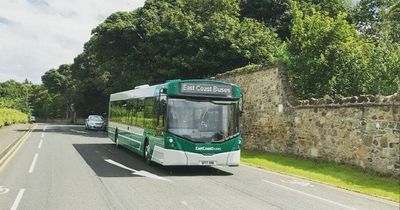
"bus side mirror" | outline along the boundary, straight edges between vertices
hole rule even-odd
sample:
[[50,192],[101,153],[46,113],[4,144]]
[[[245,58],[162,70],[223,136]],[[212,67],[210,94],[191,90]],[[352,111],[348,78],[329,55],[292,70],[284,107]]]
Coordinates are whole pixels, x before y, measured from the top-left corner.
[[244,112],[244,96],[241,92],[241,96],[239,100],[239,112],[241,116]]

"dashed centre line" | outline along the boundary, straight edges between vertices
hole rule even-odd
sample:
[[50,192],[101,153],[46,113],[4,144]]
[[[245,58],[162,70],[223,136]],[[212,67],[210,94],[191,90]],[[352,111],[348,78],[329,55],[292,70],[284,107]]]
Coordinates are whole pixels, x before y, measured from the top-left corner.
[[[14,202],[10,210],[16,210],[18,208],[19,204],[20,203],[25,191],[25,188],[21,188],[23,189],[20,189]],[[33,159],[29,169],[29,173],[33,173],[37,160],[38,156],[38,153],[36,153]],[[43,139],[45,135],[46,126],[44,126],[43,131],[41,135],[41,138],[38,147],[40,149],[42,145],[43,141]]]
[[15,210],[17,209],[20,202],[22,198],[25,191],[24,187],[23,189],[20,189],[14,202],[10,210]]
[[33,173],[36,162],[38,157],[38,153],[36,153],[31,164],[29,171],[29,173]]
[[40,141],[38,147],[40,149],[42,145],[43,141],[43,139],[40,139]]

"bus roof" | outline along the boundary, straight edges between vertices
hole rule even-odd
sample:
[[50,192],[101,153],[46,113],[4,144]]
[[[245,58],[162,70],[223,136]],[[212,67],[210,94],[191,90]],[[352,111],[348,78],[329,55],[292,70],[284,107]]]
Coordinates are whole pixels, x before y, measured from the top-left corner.
[[[171,96],[189,96],[206,97],[210,97],[227,98],[236,99],[240,98],[240,89],[238,85],[224,82],[222,81],[199,79],[192,80],[170,80],[163,84],[153,85],[154,86],[143,85],[135,87],[135,89],[125,91],[111,94],[110,101],[128,100],[134,98],[142,98],[158,96],[161,88],[167,88],[167,94]],[[185,87],[186,89],[182,88]]]
[[164,85],[166,84],[161,84],[157,85],[149,86],[144,85],[138,86],[134,89],[116,93],[110,95],[110,101],[129,100],[127,99],[138,98],[142,98],[156,96],[158,95],[160,89],[166,86]]

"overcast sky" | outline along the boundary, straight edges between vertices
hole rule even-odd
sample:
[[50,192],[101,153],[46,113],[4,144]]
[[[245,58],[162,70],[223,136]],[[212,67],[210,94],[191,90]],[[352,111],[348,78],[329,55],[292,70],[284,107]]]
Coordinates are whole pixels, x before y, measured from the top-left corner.
[[89,40],[91,30],[112,13],[118,11],[129,11],[144,5],[144,0],[0,0],[0,82],[12,79],[22,82],[26,78],[35,83],[42,83],[40,78],[48,69],[55,68],[64,63],[72,63],[75,56],[82,52],[84,43]]

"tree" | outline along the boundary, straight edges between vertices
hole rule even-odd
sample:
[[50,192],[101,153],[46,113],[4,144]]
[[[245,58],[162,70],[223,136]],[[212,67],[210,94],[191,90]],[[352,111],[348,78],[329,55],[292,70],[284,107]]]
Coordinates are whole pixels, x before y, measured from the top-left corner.
[[392,5],[387,15],[387,22],[389,29],[389,33],[391,37],[391,39],[395,42],[400,43],[400,1],[396,2],[398,3]]
[[0,108],[7,108],[16,109],[25,113],[29,114],[31,110],[31,108],[29,104],[29,98],[32,88],[32,83],[26,80],[25,81],[24,83],[19,83],[13,80],[10,80],[3,83],[0,83]]
[[367,65],[370,70],[371,74],[371,79],[366,83],[367,89],[366,93],[372,94],[376,94],[389,95],[400,91],[400,43],[394,43],[387,40],[380,43],[372,52]]
[[64,104],[62,96],[59,94],[55,94],[49,93],[48,89],[43,85],[35,85],[33,87],[31,100],[31,104],[33,108],[32,113],[35,116],[39,118],[45,119],[52,118],[61,118],[64,116],[62,116],[64,109]]
[[[292,22],[293,17],[293,13],[292,4],[296,4],[296,8],[301,10],[304,14],[310,14],[314,10],[326,13],[329,17],[336,17],[340,13],[349,13],[351,6],[348,0],[311,0],[313,1],[305,0],[240,0],[241,16],[255,19],[266,24],[266,25],[275,29],[278,35],[281,40],[288,40],[290,37],[290,30]],[[351,19],[349,16],[347,19]]]
[[357,36],[355,28],[346,21],[346,14],[340,13],[336,18],[332,18],[327,15],[317,11],[313,11],[311,15],[305,15],[300,11],[296,9],[292,31],[291,38],[288,44],[289,58],[288,65],[288,69],[291,79],[294,84],[294,89],[298,96],[303,98],[318,97],[328,94],[356,95],[366,92],[365,84],[369,79],[371,73],[367,67],[368,58],[368,54],[374,46]]
[[395,5],[396,0],[360,0],[353,12],[354,13],[353,18],[354,16],[356,26],[358,31],[368,38],[373,39],[377,41],[382,38],[382,34],[383,30],[382,25],[388,15],[388,10],[389,12],[391,7],[394,12],[390,16],[395,17],[396,6]]
[[52,69],[46,72],[42,77],[42,81],[44,86],[48,89],[49,93],[54,94],[59,94],[63,99],[63,104],[65,108],[65,118],[68,119],[72,110],[71,109],[72,100],[72,96],[74,89],[74,81],[73,81],[71,72],[70,65],[66,64],[62,64],[64,65],[60,65],[58,69]]

